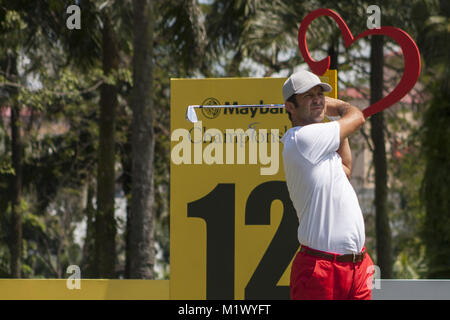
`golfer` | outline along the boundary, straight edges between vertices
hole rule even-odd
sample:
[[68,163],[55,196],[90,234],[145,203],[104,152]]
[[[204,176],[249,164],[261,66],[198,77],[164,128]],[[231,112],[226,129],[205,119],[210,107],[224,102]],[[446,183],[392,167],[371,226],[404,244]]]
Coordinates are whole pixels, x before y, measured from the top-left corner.
[[[365,231],[363,217],[356,194],[349,181],[352,167],[352,160],[348,137],[364,124],[365,118],[359,109],[341,100],[325,97],[323,93],[333,90],[328,84],[321,82],[317,76],[307,71],[300,71],[290,76],[284,84],[282,90],[286,110],[292,123],[292,128],[287,131],[282,139],[284,145],[283,160],[288,190],[299,219],[298,236],[301,247],[292,264],[290,284],[291,299],[371,299],[371,288],[373,272],[373,263],[365,249]],[[339,120],[323,123],[325,115],[332,116],[340,116]]]

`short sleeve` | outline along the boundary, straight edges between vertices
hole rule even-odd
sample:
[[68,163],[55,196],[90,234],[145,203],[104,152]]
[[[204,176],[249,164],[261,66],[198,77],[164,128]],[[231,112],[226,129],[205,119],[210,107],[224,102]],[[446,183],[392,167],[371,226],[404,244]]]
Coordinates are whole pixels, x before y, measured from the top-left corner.
[[338,121],[334,121],[330,122],[313,124],[301,127],[300,129],[295,132],[295,141],[298,149],[302,156],[314,164],[319,162],[326,156],[333,152],[335,152],[339,149],[340,141],[340,127]]

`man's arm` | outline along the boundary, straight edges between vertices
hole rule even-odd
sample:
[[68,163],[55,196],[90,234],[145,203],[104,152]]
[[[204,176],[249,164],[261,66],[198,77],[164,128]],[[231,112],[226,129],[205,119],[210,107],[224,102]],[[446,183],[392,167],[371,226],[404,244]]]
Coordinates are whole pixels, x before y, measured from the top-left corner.
[[345,138],[345,139],[341,141],[341,143],[337,152],[341,157],[344,171],[350,181],[352,169],[352,158],[351,151],[348,138]]
[[348,103],[341,100],[328,97],[325,97],[326,115],[331,116],[340,116],[341,118],[337,121],[340,126],[340,141],[342,141],[348,137],[360,128],[365,122],[365,118],[362,112],[357,107],[353,106]]
[[361,127],[364,123],[365,119],[361,111],[357,108],[341,100],[328,97],[325,97],[326,101],[326,114],[330,116],[341,116],[341,119],[337,121],[340,125],[341,130],[340,135],[340,145],[337,152],[341,157],[344,171],[350,181],[352,169],[352,157],[348,137],[350,135]]

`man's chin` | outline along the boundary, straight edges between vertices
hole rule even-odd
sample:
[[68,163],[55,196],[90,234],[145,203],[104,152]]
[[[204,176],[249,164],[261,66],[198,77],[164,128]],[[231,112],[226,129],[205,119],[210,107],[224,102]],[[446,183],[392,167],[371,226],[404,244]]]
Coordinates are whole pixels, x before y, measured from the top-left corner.
[[319,123],[323,122],[324,118],[325,118],[323,113],[322,115],[321,113],[321,115],[314,118],[313,119],[314,123]]
[[301,125],[301,126],[318,123],[322,123],[325,117],[324,113],[323,113],[319,115],[314,117],[311,116],[302,120],[300,118],[299,121],[295,123],[297,123],[297,125]]

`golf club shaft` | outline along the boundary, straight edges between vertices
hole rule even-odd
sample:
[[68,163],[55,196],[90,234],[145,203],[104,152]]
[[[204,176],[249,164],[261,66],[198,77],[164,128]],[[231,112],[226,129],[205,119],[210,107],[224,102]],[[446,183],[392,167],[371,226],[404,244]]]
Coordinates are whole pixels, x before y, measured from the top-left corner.
[[247,105],[243,104],[241,105],[190,105],[187,107],[196,108],[228,108],[247,107],[257,107],[276,108],[282,108],[286,105],[282,104],[249,104]]

